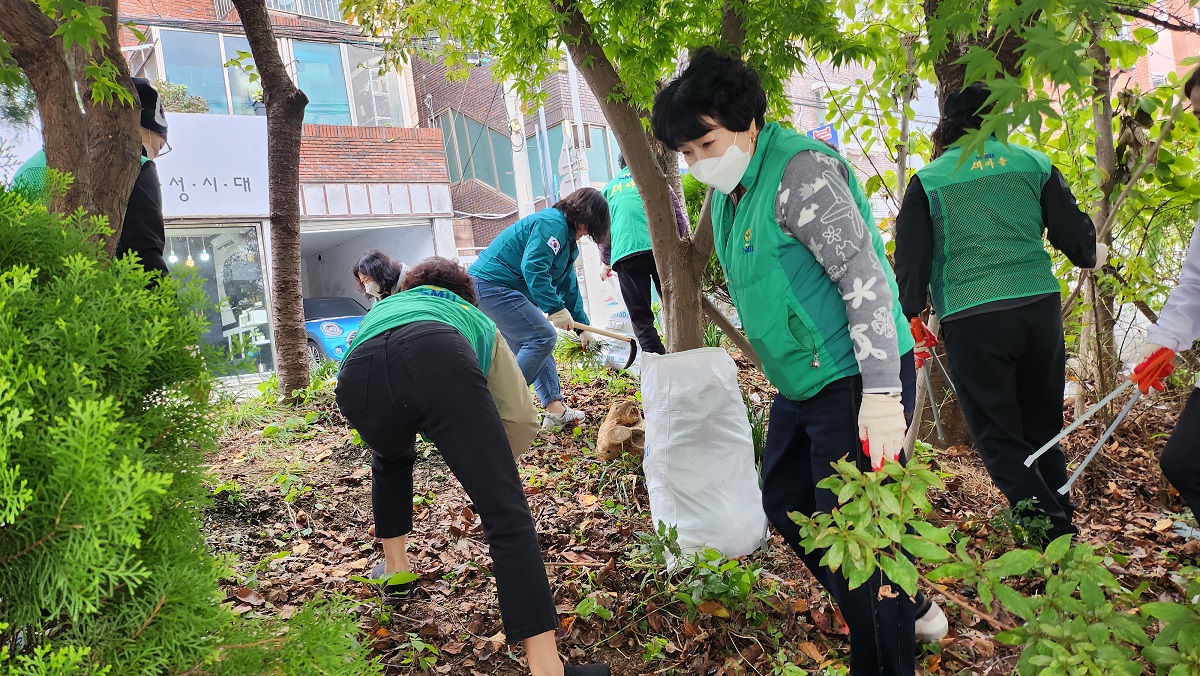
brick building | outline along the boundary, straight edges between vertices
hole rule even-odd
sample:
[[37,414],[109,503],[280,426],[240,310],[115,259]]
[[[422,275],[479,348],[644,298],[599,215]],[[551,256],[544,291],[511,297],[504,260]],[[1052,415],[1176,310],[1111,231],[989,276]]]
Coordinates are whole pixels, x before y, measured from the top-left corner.
[[[522,174],[527,175],[529,208],[538,209],[553,203],[564,176],[561,165],[575,159],[573,140],[577,134],[566,60],[560,61],[560,69],[541,84],[547,99],[541,107],[521,112],[503,84],[494,80],[491,67],[483,61],[472,67],[466,80],[448,81],[445,67],[441,62],[413,59],[413,79],[418,100],[421,126],[441,129],[461,251],[465,255],[487,246],[498,233],[519,218],[519,186],[523,185]],[[594,96],[580,77],[577,88],[584,131],[584,148],[592,185],[600,187],[615,175],[618,146]]]
[[[256,355],[258,370],[270,370],[270,244],[265,112],[243,29],[229,0],[130,0],[121,4],[121,21],[134,23],[141,34],[126,29],[121,38],[133,75],[169,83],[177,96],[168,104],[169,139],[173,150],[156,161],[162,182],[169,266],[197,270],[218,309],[212,310],[208,342],[244,355]],[[301,141],[301,229],[304,297],[358,297],[348,270],[362,252],[375,247],[410,264],[434,254],[455,255],[450,185],[440,129],[420,126],[411,68],[380,69],[382,54],[375,44],[343,21],[337,0],[267,0],[285,65],[309,99]]]
[[[1200,55],[1200,34],[1192,32],[1170,31],[1141,20],[1131,19],[1122,25],[1122,32],[1128,36],[1138,27],[1145,26],[1158,32],[1158,39],[1153,45],[1149,45],[1147,55],[1141,58],[1133,68],[1121,74],[1116,83],[1116,90],[1134,86],[1144,92],[1168,84],[1168,73],[1176,73],[1182,81],[1194,66],[1181,66],[1183,59]],[[1200,25],[1200,7],[1192,7],[1187,0],[1164,0],[1142,10],[1164,21],[1180,20]]]

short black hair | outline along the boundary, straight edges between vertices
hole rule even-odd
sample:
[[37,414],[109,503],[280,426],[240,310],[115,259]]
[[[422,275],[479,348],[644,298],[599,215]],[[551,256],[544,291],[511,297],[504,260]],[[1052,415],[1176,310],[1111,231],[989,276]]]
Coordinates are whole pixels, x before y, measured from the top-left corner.
[[617,159],[618,169],[625,169],[627,166],[623,153],[619,153]]
[[[678,150],[681,145],[699,138],[718,126],[737,132],[748,130],[753,122],[760,131],[765,123],[766,95],[757,72],[737,58],[723,54],[710,47],[703,47],[694,54],[687,69],[657,94],[651,115],[651,125],[654,135],[670,149]],[[716,125],[704,119],[709,117]]]
[[1192,90],[1198,85],[1200,85],[1200,65],[1197,68],[1193,69],[1185,83],[1183,88],[1184,96],[1190,98]]
[[583,224],[588,235],[597,243],[601,243],[607,240],[610,226],[610,219],[608,203],[601,192],[591,187],[585,187],[571,193],[552,206],[563,212],[569,224],[573,229],[579,224]]
[[353,266],[351,271],[358,291],[366,296],[366,291],[359,277],[361,273],[379,284],[381,297],[387,297],[395,287],[400,278],[403,268],[402,263],[394,260],[378,250],[373,249],[365,252]]

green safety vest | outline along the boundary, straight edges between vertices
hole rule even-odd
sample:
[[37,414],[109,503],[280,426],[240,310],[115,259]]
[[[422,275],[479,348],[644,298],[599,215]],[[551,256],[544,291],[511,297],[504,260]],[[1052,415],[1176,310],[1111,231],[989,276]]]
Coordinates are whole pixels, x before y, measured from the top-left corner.
[[[833,381],[859,373],[842,293],[806,245],[785,234],[775,216],[776,198],[785,167],[797,153],[811,149],[839,159],[847,169],[855,205],[868,229],[894,300],[899,296],[895,279],[868,202],[848,162],[826,145],[772,122],[762,129],[753,158],[741,182],[747,189],[735,208],[727,195],[714,191],[712,202],[712,218],[717,254],[728,280],[730,292],[748,338],[763,362],[764,373],[782,395],[794,400],[807,400]],[[913,349],[913,341],[898,300],[892,302],[900,354]]]
[[[25,161],[13,176],[12,185],[14,192],[18,192],[29,202],[34,204],[47,201],[45,181],[47,168],[47,161],[43,148]],[[143,154],[140,158],[141,166],[150,160]]]
[[342,363],[346,364],[355,347],[393,328],[421,321],[434,321],[452,326],[464,335],[473,348],[485,377],[489,373],[495,344],[496,326],[484,313],[449,290],[430,285],[426,285],[388,296],[374,305],[364,319]]
[[961,311],[993,301],[1056,293],[1061,290],[1043,241],[1044,226],[1039,197],[1053,167],[1047,155],[1027,148],[1004,144],[994,138],[986,141],[981,154],[960,163],[963,147],[953,147],[917,172],[929,201],[934,243],[930,285],[932,305],[943,321]]
[[645,207],[628,168],[626,168],[604,187],[603,194],[609,205],[610,217],[611,263],[615,263],[629,255],[652,250]]

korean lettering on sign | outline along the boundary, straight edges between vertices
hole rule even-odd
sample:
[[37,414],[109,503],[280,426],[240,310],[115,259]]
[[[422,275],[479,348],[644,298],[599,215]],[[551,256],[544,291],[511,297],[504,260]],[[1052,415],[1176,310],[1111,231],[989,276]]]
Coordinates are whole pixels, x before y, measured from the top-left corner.
[[171,178],[168,184],[168,188],[178,188],[178,200],[182,202],[190,201],[189,189],[207,190],[211,189],[215,193],[232,191],[248,193],[252,191],[250,177],[231,177],[219,180],[217,176],[207,176],[197,180],[189,180],[183,175]]

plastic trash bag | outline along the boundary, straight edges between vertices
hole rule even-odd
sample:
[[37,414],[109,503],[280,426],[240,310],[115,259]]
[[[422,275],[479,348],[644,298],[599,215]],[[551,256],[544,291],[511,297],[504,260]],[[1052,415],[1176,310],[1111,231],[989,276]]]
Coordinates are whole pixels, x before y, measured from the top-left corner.
[[756,466],[751,430],[737,378],[737,367],[728,353],[721,348],[706,348],[664,355],[646,354],[642,365],[641,388],[646,427],[645,452],[643,463],[653,522],[677,526],[679,544],[685,555],[713,547],[729,559],[749,554],[764,544],[768,528]]

